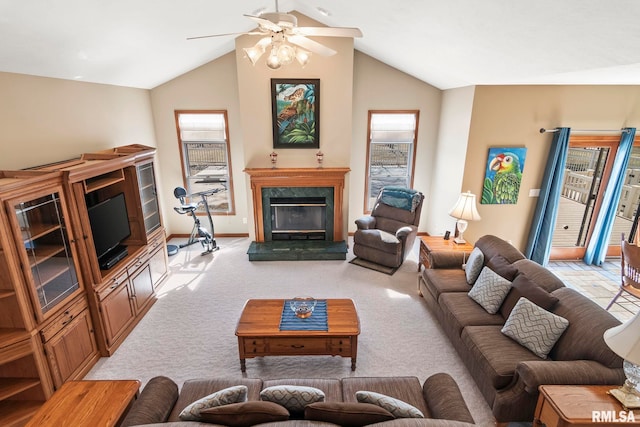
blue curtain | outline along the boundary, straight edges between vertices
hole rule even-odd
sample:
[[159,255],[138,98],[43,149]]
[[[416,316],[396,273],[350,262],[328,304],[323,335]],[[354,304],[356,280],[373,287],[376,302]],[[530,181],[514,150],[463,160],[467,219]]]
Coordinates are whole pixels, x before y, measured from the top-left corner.
[[551,249],[552,239],[563,181],[563,177],[568,153],[570,128],[558,128],[554,134],[545,170],[538,200],[528,239],[525,256],[544,266],[548,262]]
[[621,138],[612,169],[610,178],[603,196],[602,207],[598,215],[585,253],[584,262],[588,264],[600,265],[604,262],[614,222],[628,164],[634,141],[636,128],[624,128]]

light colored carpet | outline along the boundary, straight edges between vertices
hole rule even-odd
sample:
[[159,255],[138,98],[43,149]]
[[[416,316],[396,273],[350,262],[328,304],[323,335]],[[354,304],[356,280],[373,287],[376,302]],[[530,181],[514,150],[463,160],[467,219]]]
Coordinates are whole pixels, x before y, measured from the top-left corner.
[[361,324],[356,372],[350,371],[350,359],[330,356],[248,358],[246,377],[267,379],[284,378],[412,375],[423,381],[436,372],[447,372],[456,379],[475,420],[479,425],[492,426],[494,421],[490,410],[462,362],[417,292],[417,262],[418,246],[395,274],[391,276],[348,263],[354,257],[350,250],[345,261],[272,261],[250,262],[246,253],[250,243],[248,238],[217,238],[220,251],[201,257],[199,244],[181,249],[178,254],[169,258],[171,275],[160,291],[158,300],[113,356],[99,360],[85,379],[138,379],[145,383],[155,375],[169,376],[180,385],[187,379],[218,376],[230,378],[241,377],[236,338],[234,334],[237,320],[245,301],[250,298],[288,298],[298,296],[312,296],[318,298],[351,298],[356,302]]

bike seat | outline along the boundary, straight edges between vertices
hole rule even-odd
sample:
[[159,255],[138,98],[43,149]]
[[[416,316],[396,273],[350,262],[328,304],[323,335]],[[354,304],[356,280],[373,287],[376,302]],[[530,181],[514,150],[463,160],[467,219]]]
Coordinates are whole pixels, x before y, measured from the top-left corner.
[[181,214],[185,214],[192,213],[197,210],[198,206],[197,204],[185,204],[187,205],[182,205],[179,207],[174,207],[174,209],[177,213]]

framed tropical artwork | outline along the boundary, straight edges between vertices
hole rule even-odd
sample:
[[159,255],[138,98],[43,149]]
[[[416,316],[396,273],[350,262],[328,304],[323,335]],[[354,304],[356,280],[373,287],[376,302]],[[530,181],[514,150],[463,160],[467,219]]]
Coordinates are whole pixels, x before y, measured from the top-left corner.
[[481,200],[481,204],[517,204],[519,193],[526,156],[527,149],[523,147],[502,147],[500,148],[489,148],[482,194]]
[[320,79],[271,79],[273,142],[273,148],[319,148],[320,89]]

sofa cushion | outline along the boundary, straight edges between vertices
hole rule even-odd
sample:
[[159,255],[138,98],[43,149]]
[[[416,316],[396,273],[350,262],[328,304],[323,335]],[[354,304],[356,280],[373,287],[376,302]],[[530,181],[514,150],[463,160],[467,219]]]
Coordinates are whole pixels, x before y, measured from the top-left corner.
[[356,392],[356,398],[359,403],[368,403],[376,405],[390,412],[395,418],[424,418],[424,414],[417,408],[401,400],[383,394],[370,391],[363,390]]
[[302,412],[308,404],[316,402],[322,402],[326,399],[323,391],[314,387],[295,385],[277,385],[263,389],[260,394],[260,398],[264,401],[272,402],[281,405],[290,411],[295,412]]
[[464,268],[465,272],[466,280],[469,285],[473,285],[476,281],[484,265],[485,258],[482,252],[479,248],[475,247],[470,254]]
[[285,421],[289,419],[289,413],[287,409],[280,405],[275,403],[262,401],[247,401],[247,402],[231,404],[205,409],[200,412],[200,419],[207,422],[225,425],[231,427],[246,427],[267,422]]
[[464,293],[456,292],[458,293],[449,293],[441,295],[439,302],[444,318],[441,326],[446,329],[448,333],[452,333],[459,337],[464,327],[472,325],[497,325],[501,326],[505,323],[502,316],[498,314],[491,314]]
[[497,313],[511,287],[511,282],[502,277],[489,268],[484,267],[474,285],[467,295],[482,306],[488,313],[493,314]]
[[216,392],[212,393],[193,402],[182,410],[179,416],[180,419],[186,421],[196,421],[200,420],[200,412],[205,409],[228,404],[243,402],[247,400],[248,388],[244,385],[237,385],[220,390]]
[[370,424],[387,421],[395,418],[389,411],[377,405],[365,403],[327,402],[319,402],[311,404],[306,407],[304,416],[306,420],[311,420],[328,422],[344,426],[358,427]]
[[421,274],[426,287],[436,302],[442,293],[455,292],[463,292],[466,294],[472,287],[466,282],[465,275],[465,271],[460,268],[455,269],[425,269]]
[[496,255],[487,261],[486,266],[504,278],[510,281],[514,280],[518,273],[517,268],[512,265],[508,260],[501,255]]
[[537,355],[542,358],[547,358],[548,353],[565,330],[569,324],[567,320],[548,311],[538,306],[522,296],[506,321],[504,326],[501,331],[506,335],[526,347]]
[[558,301],[558,299],[532,281],[524,273],[519,275],[512,281],[512,287],[500,308],[500,313],[505,319],[508,318],[511,312],[520,298],[524,297],[535,304],[546,310],[551,311]]
[[180,393],[178,399],[169,416],[168,421],[180,421],[179,414],[189,404],[205,396],[228,387],[239,385],[244,385],[248,387],[247,400],[259,400],[259,393],[262,388],[263,383],[261,379],[239,378],[213,378],[211,379],[197,379],[185,381],[180,389]]
[[513,263],[518,260],[525,259],[525,257],[521,252],[508,242],[494,235],[485,235],[476,241],[475,246],[480,248],[484,254],[486,261],[497,255],[503,256],[508,262]]
[[552,296],[556,296],[559,300],[552,312],[569,320],[569,326],[548,355],[553,359],[558,360],[593,360],[611,368],[620,368],[623,360],[613,352],[604,342],[603,335],[605,331],[620,324],[616,318],[593,301],[573,289],[565,287],[552,292]]
[[431,415],[423,397],[422,386],[418,378],[413,376],[396,376],[394,377],[350,377],[342,379],[342,391],[345,402],[358,402],[354,394],[358,391],[365,390],[380,393],[398,399],[411,405],[417,408],[427,417]]
[[461,338],[468,351],[464,357],[467,362],[467,365],[477,383],[487,383],[492,385],[494,389],[500,389],[509,385],[513,379],[517,364],[523,361],[542,359],[526,348],[501,333],[501,326],[467,326],[462,333]]
[[535,262],[529,259],[523,259],[514,262],[513,266],[517,268],[519,273],[524,273],[529,279],[548,292],[552,292],[557,289],[565,287],[564,283],[556,275],[546,268]]

